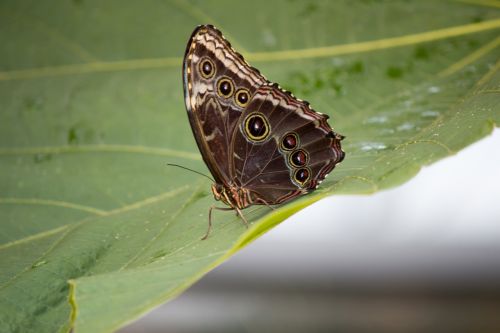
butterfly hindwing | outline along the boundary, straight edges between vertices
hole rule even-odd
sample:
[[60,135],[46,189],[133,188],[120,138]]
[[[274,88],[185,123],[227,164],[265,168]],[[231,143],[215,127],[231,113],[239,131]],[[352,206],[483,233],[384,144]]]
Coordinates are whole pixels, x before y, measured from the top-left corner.
[[[298,100],[289,93],[281,90],[275,83],[261,86],[242,115],[239,128],[233,139],[235,172],[238,177],[239,185],[250,190],[255,200],[260,200],[269,204],[281,203],[295,196],[306,193],[315,188],[344,156],[340,146],[341,137],[333,133],[326,121],[328,117],[310,109],[307,103]],[[262,123],[268,129],[258,131],[255,129],[256,122]]]

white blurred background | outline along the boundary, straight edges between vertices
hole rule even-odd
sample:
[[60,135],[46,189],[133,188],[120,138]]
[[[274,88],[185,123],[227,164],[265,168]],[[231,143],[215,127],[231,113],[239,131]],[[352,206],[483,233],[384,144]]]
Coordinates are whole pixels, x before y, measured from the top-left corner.
[[500,332],[500,130],[495,130],[492,135],[452,156],[423,169],[417,176],[402,186],[370,196],[336,196],[322,200],[293,216],[249,246],[209,274],[177,299],[155,310],[137,322],[123,329],[121,333],[144,332],[330,332],[334,331],[379,332]]

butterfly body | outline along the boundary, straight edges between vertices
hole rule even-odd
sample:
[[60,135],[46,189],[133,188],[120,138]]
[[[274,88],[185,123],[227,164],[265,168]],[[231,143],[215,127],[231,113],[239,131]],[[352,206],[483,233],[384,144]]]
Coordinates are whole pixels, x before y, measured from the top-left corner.
[[269,82],[258,70],[250,66],[232,47],[217,29],[208,24],[196,28],[189,40],[184,59],[183,72],[185,102],[192,130],[203,158],[215,181],[212,187],[214,198],[223,202],[242,216],[240,210],[252,205],[272,205],[279,204],[314,190],[344,156],[340,143],[343,137],[333,131],[327,122],[328,116],[312,110],[307,102],[297,99],[290,93],[281,89],[277,84]]
[[212,192],[216,200],[221,201],[230,207],[234,207],[239,209],[243,209],[255,203],[252,198],[249,190],[239,186],[235,184],[229,184],[225,185],[218,183],[212,184]]

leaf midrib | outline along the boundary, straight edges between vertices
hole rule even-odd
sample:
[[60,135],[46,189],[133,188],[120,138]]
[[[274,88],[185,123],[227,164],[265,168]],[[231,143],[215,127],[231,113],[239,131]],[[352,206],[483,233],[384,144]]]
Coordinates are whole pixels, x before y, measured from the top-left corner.
[[[418,44],[471,34],[477,33],[500,28],[500,18],[481,22],[462,25],[401,36],[362,42],[327,46],[315,48],[261,52],[245,52],[245,58],[250,61],[260,62],[279,61],[313,58],[329,57],[339,55],[362,53]],[[0,81],[5,81],[40,78],[55,76],[62,76],[100,72],[112,72],[147,69],[164,68],[179,66],[182,61],[182,57],[168,57],[164,58],[150,58],[103,62],[90,62],[79,64],[64,65],[6,71],[0,72]]]

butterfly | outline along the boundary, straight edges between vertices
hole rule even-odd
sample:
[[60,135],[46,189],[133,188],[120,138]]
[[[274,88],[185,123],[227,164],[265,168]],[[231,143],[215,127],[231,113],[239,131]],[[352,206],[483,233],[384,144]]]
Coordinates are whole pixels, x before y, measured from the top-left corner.
[[249,224],[240,210],[253,205],[277,205],[313,191],[345,156],[341,146],[342,135],[334,132],[327,122],[328,116],[312,110],[308,102],[295,98],[293,94],[280,88],[278,84],[270,82],[255,68],[250,66],[240,54],[236,52],[218,29],[211,25],[201,25],[194,30],[189,40],[184,57],[183,68],[184,98],[191,128],[202,156],[215,181],[211,188],[215,199],[229,206],[224,208],[211,206],[209,210],[209,227],[203,239],[207,238],[212,224],[211,219],[213,209],[235,210],[247,226]]

